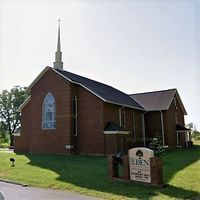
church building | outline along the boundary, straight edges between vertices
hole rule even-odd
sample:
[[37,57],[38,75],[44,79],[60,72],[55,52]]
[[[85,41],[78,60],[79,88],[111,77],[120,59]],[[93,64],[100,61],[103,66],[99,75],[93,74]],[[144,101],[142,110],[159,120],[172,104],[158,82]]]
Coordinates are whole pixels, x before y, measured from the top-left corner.
[[58,27],[58,34],[57,51],[55,57],[54,68],[46,67],[35,79],[28,88],[29,96],[25,102],[20,106],[19,111],[21,114],[21,133],[15,134],[14,141],[14,150],[17,152],[55,154],[83,154],[104,155],[114,153],[121,151],[125,152],[132,147],[148,145],[150,138],[159,137],[162,139],[163,145],[172,147],[179,146],[184,146],[189,139],[187,134],[188,130],[184,126],[184,117],[187,113],[176,89],[147,93],[129,95],[110,86],[64,70],[63,68],[62,55],[60,41],[60,26]]

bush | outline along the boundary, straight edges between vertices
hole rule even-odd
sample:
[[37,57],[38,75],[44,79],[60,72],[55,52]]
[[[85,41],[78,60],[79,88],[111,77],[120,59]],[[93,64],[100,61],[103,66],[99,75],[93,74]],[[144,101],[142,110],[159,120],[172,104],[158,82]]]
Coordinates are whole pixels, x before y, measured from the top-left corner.
[[193,131],[192,134],[192,138],[195,140],[200,140],[200,132],[196,131]]
[[154,155],[157,157],[159,157],[163,155],[165,150],[162,144],[161,140],[160,140],[156,138],[152,138],[150,143],[149,144],[149,148],[153,150],[154,151]]
[[9,148],[10,147],[9,143],[1,143],[0,146],[0,148]]
[[9,137],[8,133],[4,132],[0,132],[0,144],[3,143],[9,143],[10,141],[9,142]]
[[9,135],[8,134],[4,132],[0,132],[0,148],[9,148],[10,147],[9,142]]

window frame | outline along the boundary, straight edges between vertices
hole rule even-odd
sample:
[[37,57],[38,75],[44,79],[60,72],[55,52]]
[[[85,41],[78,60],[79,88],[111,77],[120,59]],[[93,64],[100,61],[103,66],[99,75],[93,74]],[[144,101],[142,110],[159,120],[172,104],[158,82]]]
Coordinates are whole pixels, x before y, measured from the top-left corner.
[[[52,93],[50,91],[45,97],[43,102],[42,109],[42,129],[45,130],[49,130],[56,129],[56,102],[54,97]],[[51,117],[49,118],[53,118],[51,120],[47,120],[47,115],[51,115]],[[51,110],[46,110],[48,109],[47,104],[50,104],[48,105],[53,107],[49,109]],[[50,126],[47,126],[47,124],[50,124]]]
[[124,128],[126,127],[126,113],[124,108],[122,108],[119,110],[119,114],[120,126]]

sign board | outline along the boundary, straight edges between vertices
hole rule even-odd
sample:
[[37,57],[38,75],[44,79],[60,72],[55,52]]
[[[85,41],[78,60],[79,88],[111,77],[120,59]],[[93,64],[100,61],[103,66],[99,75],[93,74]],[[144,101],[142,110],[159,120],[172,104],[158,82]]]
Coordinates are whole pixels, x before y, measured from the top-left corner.
[[150,164],[150,158],[155,156],[153,150],[146,148],[142,148],[142,147],[140,148],[133,148],[129,150],[129,160],[130,176],[130,180],[142,182],[149,183],[151,183],[151,179]]

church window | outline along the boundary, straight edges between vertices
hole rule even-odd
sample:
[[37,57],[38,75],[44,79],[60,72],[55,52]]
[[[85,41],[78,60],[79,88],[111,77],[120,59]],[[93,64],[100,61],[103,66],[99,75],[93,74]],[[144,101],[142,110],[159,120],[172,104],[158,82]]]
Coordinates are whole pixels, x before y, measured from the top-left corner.
[[122,127],[126,127],[126,114],[124,109],[120,109],[119,111],[120,125]]
[[55,129],[56,125],[55,115],[56,111],[56,106],[54,96],[50,93],[48,93],[45,98],[43,104],[43,109],[42,124],[42,128],[45,129]]

